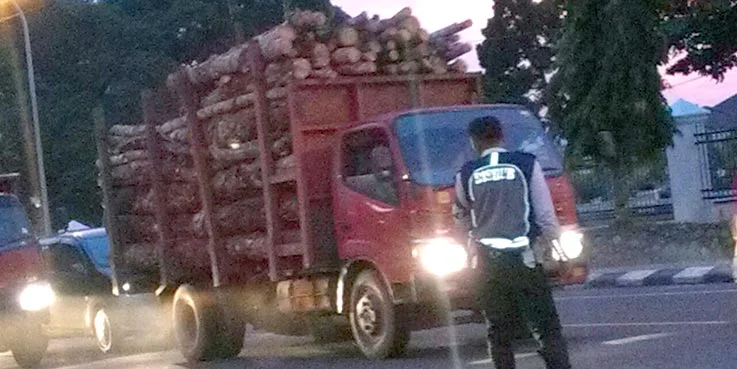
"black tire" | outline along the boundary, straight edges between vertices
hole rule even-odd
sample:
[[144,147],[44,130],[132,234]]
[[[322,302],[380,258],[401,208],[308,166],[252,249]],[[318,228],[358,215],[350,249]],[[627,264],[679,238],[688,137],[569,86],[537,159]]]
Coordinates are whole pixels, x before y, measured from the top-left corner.
[[206,361],[218,358],[217,306],[214,297],[211,293],[195,290],[192,286],[182,285],[176,291],[172,308],[173,316],[174,331],[177,343],[182,354],[190,362]]
[[217,320],[218,328],[218,340],[216,357],[220,359],[230,359],[238,356],[243,348],[246,329],[246,324],[234,308],[230,307],[227,304],[219,309],[219,319]]
[[387,288],[374,270],[367,270],[360,273],[353,284],[351,291],[349,317],[355,342],[366,358],[377,360],[400,357],[405,354],[410,338],[410,330],[406,320],[402,315],[400,306],[394,306]]
[[122,352],[123,339],[115,327],[109,314],[104,308],[97,308],[92,317],[92,327],[98,349],[105,354],[113,354]]
[[331,315],[330,317],[312,317],[307,320],[308,329],[315,342],[319,344],[325,344],[350,341],[354,338],[350,324],[341,324],[335,321]]
[[48,348],[49,338],[43,333],[43,329],[40,322],[26,322],[22,328],[19,335],[11,342],[10,347],[13,356],[18,365],[22,368],[27,369],[37,368],[43,359]]

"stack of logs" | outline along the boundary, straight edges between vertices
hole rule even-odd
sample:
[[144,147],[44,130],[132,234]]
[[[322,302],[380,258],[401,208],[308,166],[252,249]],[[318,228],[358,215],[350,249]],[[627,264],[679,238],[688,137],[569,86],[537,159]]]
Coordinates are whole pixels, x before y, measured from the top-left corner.
[[[470,45],[459,43],[457,33],[469,27],[470,21],[454,24],[433,33],[424,31],[408,7],[388,19],[371,18],[365,13],[331,29],[323,13],[297,11],[286,22],[255,38],[267,63],[263,72],[267,85],[267,126],[275,172],[288,170],[295,165],[290,134],[286,97],[289,80],[310,78],[329,79],[342,76],[464,72],[466,66],[457,58],[471,50]],[[247,60],[248,43],[186,68],[186,78],[196,92],[199,104],[196,117],[205,135],[209,178],[215,200],[214,223],[230,254],[260,261],[267,257],[264,245],[265,219],[259,158],[261,154],[256,137],[253,76]],[[197,178],[190,150],[190,133],[185,117],[180,117],[164,122],[157,122],[155,136],[162,155],[159,159],[161,173],[155,173],[146,144],[147,134],[145,125],[113,126],[107,134],[113,184],[112,199],[115,203],[125,262],[140,265],[155,265],[155,244],[161,231],[154,218],[156,207],[151,179],[157,174],[165,187],[162,196],[169,220],[169,234],[180,252],[207,261],[205,215],[201,208]],[[279,215],[287,231],[283,243],[299,240],[296,189],[279,193]],[[169,77],[168,88],[175,90],[174,79]]]

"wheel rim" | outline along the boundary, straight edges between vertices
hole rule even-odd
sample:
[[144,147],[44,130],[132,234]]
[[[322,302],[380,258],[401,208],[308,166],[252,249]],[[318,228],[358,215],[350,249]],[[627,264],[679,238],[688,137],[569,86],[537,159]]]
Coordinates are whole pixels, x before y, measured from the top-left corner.
[[358,330],[361,336],[374,342],[379,340],[385,335],[384,323],[386,318],[382,310],[381,298],[375,294],[371,289],[364,289],[361,294],[355,306],[355,319]]
[[95,334],[98,344],[98,345],[103,352],[107,352],[111,349],[112,345],[112,336],[110,324],[108,317],[104,311],[105,310],[98,310],[95,315],[94,322]]

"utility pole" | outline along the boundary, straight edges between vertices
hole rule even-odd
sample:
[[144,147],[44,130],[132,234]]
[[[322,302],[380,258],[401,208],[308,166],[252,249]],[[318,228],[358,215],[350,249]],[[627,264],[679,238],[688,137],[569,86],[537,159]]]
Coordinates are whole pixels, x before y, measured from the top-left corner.
[[[42,236],[51,236],[51,225],[45,171],[41,141],[39,118],[36,94],[36,89],[28,22],[22,9],[16,0],[9,0],[17,14],[4,18],[3,20],[16,17],[20,18],[23,32],[27,69],[33,128],[31,128],[27,118],[28,104],[23,92],[22,83],[19,83],[19,79],[14,77],[17,86],[22,87],[18,91],[22,129],[25,139],[24,146],[29,167],[29,178],[32,184],[34,208],[40,210],[40,218],[42,226]],[[15,55],[16,61],[19,57],[12,46],[11,55]],[[18,73],[14,71],[14,76]],[[32,139],[28,138],[32,135]]]

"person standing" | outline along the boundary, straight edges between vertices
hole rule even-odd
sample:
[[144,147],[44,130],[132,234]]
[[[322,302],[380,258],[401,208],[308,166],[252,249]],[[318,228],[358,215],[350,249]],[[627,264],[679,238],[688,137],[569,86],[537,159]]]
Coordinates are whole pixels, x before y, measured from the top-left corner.
[[473,148],[482,156],[465,164],[456,176],[456,198],[454,210],[455,221],[469,230],[469,240],[479,272],[479,303],[487,321],[489,353],[496,369],[515,369],[515,359],[512,345],[515,336],[517,317],[523,318],[540,347],[539,351],[549,369],[570,369],[569,357],[558,315],[547,278],[533,248],[538,237],[551,241],[560,238],[560,228],[541,166],[533,155],[521,152],[509,152],[503,148],[503,133],[501,124],[494,116],[475,119],[469,125],[468,130]]

